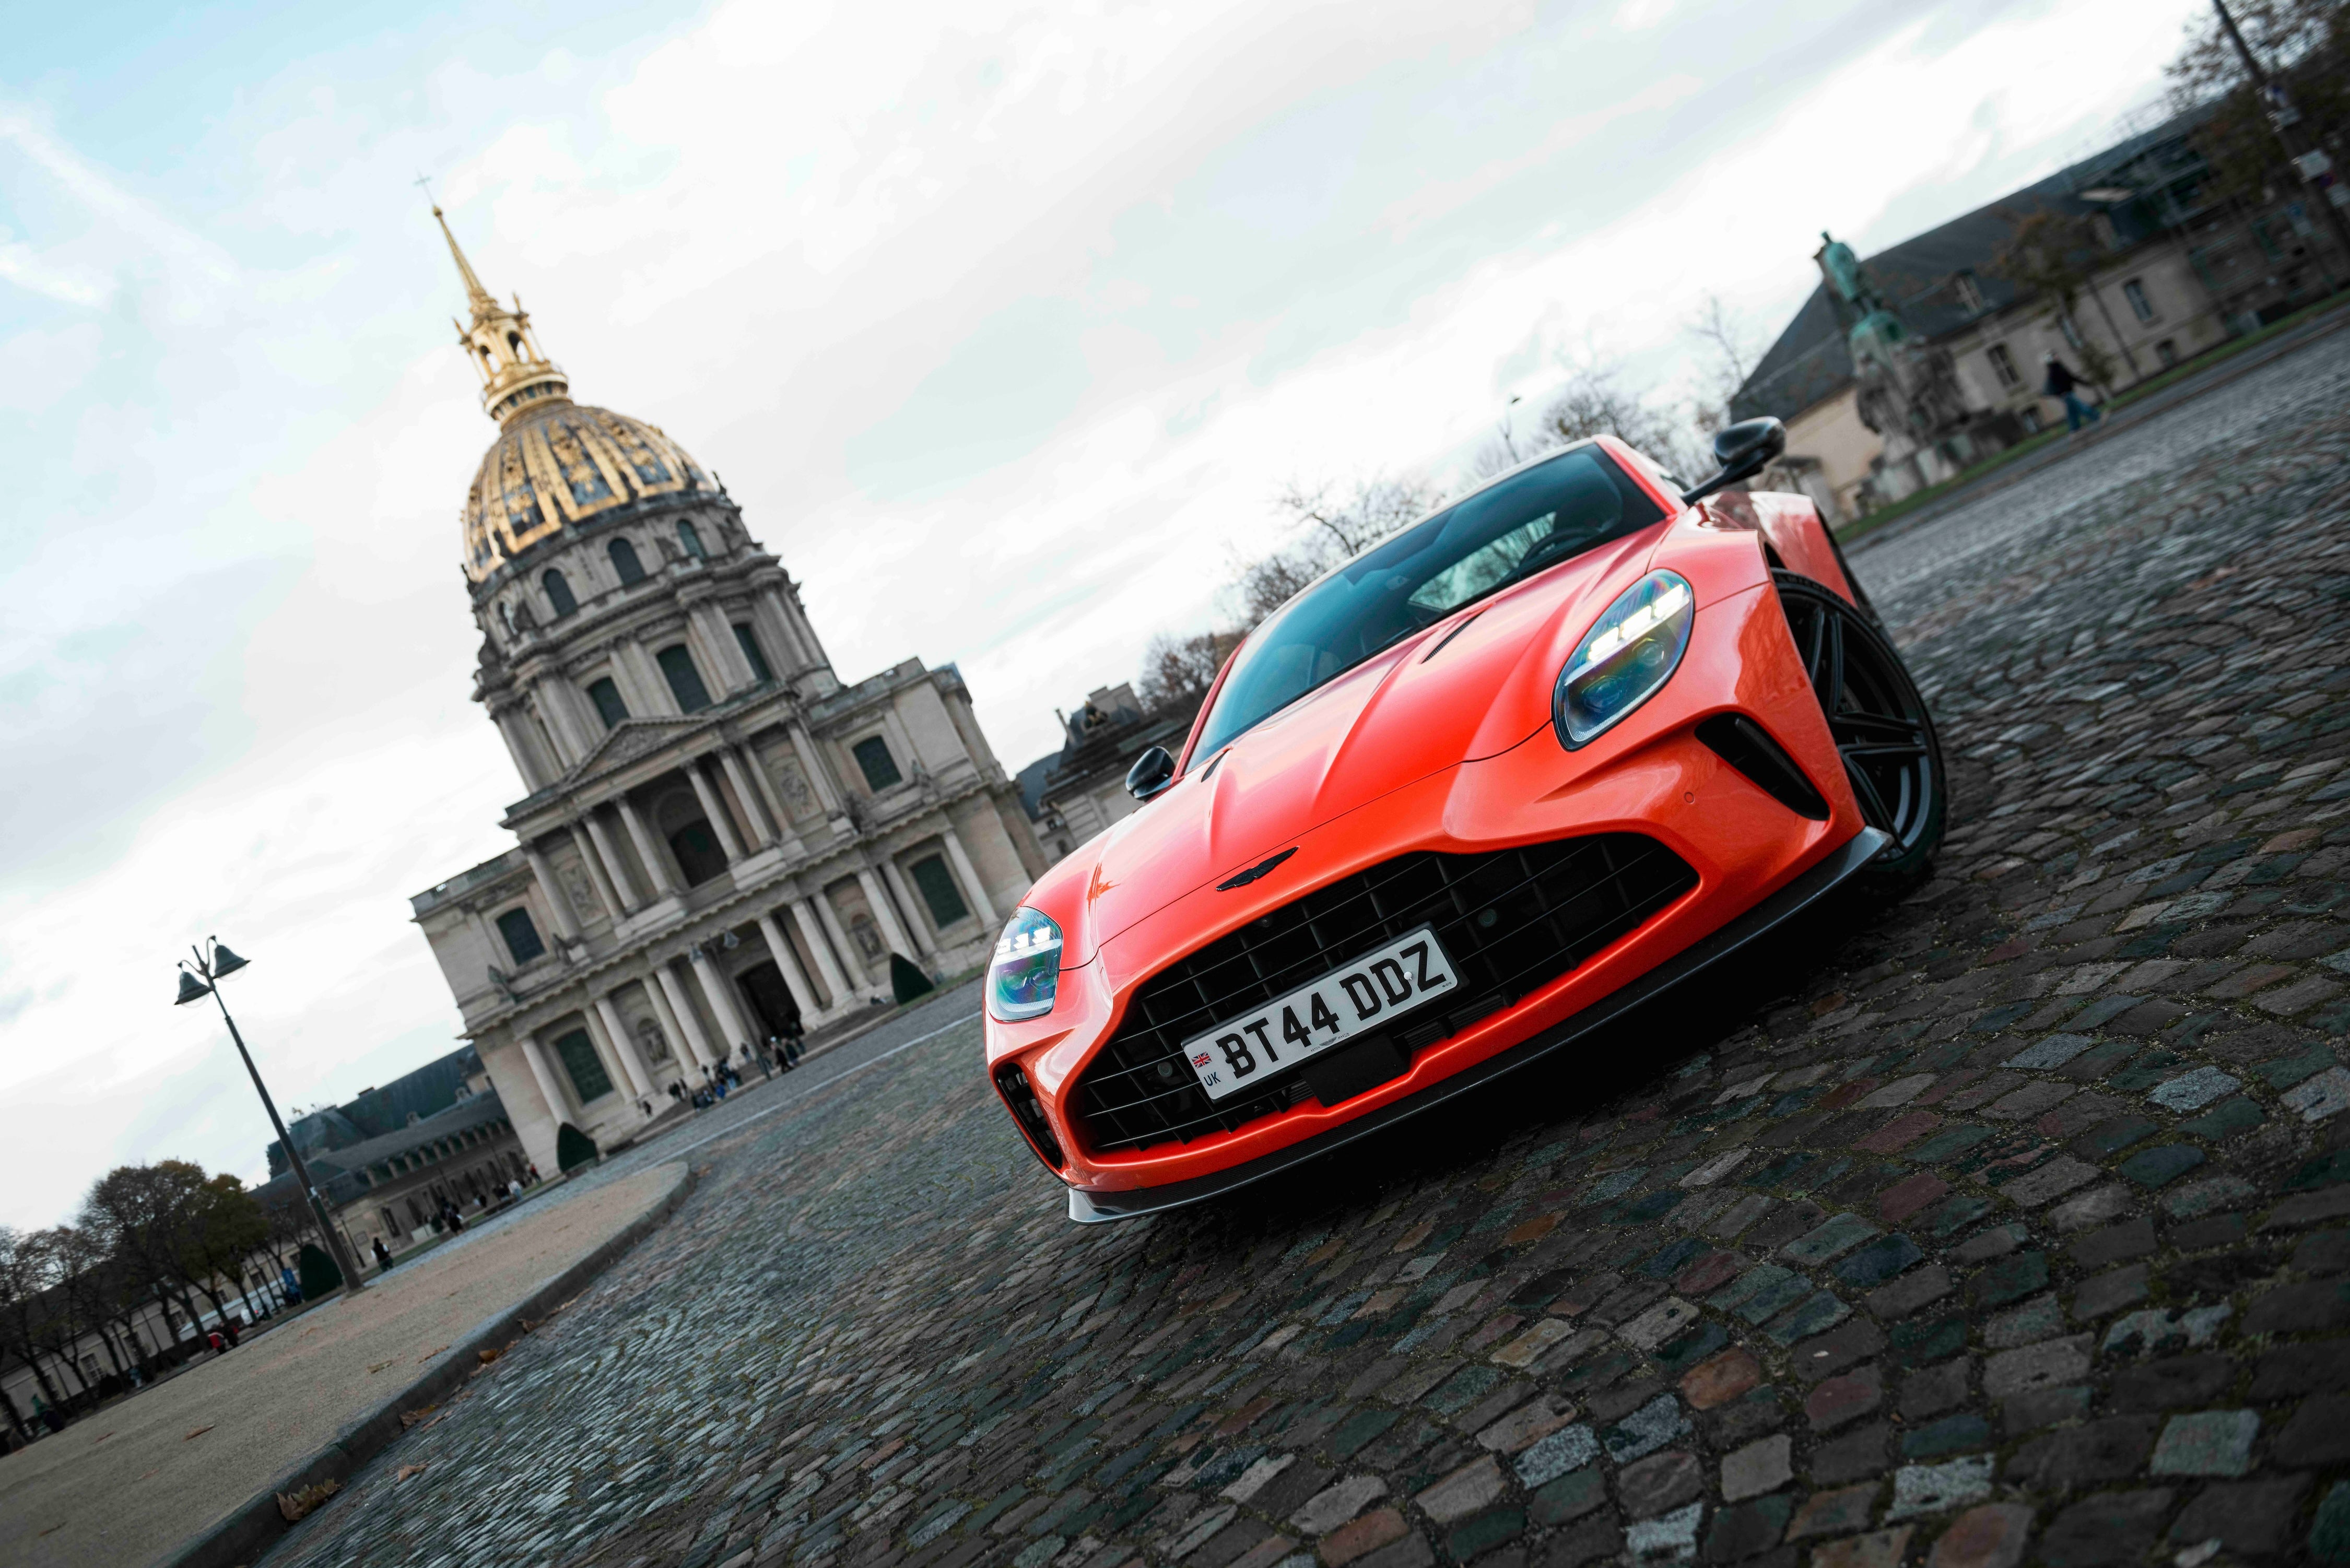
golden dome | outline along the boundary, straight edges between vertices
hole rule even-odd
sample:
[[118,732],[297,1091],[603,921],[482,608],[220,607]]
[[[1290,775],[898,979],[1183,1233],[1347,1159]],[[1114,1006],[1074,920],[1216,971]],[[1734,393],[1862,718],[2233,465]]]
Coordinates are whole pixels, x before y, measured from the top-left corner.
[[508,415],[497,440],[484,455],[468,497],[463,520],[464,570],[472,580],[483,581],[508,559],[564,527],[655,500],[713,488],[702,470],[659,428],[615,412],[556,396]]
[[435,203],[432,208],[469,296],[471,325],[455,323],[459,340],[483,379],[484,410],[501,425],[500,435],[484,457],[467,501],[463,520],[463,568],[472,581],[484,581],[508,559],[567,525],[655,500],[713,488],[700,467],[657,427],[569,399],[567,378],[541,350],[518,297],[511,309],[499,304],[481,284]]

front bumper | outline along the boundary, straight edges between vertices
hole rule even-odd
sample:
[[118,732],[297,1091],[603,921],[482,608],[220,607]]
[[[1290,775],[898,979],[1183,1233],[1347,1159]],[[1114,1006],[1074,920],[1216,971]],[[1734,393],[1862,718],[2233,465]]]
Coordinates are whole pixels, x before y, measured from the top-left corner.
[[[1773,591],[1762,586],[1706,605],[1679,672],[1666,689],[1590,746],[1570,754],[1544,730],[1493,756],[1452,763],[1300,834],[1283,872],[1232,892],[1207,884],[1102,940],[1086,962],[1062,971],[1060,1002],[1048,1016],[1020,1024],[986,1023],[989,1071],[1017,1063],[1050,1121],[1057,1168],[1079,1219],[1144,1213],[1238,1186],[1491,1076],[1493,1063],[1550,1049],[1623,999],[1643,997],[1714,961],[1723,932],[1766,929],[1788,913],[1762,919],[1821,874],[1832,887],[1877,849],[1855,850],[1866,830]],[[1138,1149],[1097,1149],[1070,1107],[1081,1073],[1118,1027],[1134,989],[1173,961],[1313,888],[1415,850],[1469,853],[1585,834],[1636,832],[1656,839],[1697,872],[1699,884],[1625,937],[1514,1004],[1415,1053],[1404,1075],[1328,1107],[1310,1099],[1225,1133]],[[1708,718],[1732,711],[1752,717],[1789,753],[1832,807],[1826,821],[1809,820],[1772,797],[1695,736]]]
[[1519,1044],[1407,1096],[1241,1166],[1188,1179],[1120,1191],[1068,1190],[1070,1220],[1096,1223],[1143,1216],[1215,1198],[1296,1166],[1455,1098],[1575,1043],[1714,966],[1813,908],[1865,867],[1892,841],[1882,830],[1866,828],[1742,918],[1603,999]]

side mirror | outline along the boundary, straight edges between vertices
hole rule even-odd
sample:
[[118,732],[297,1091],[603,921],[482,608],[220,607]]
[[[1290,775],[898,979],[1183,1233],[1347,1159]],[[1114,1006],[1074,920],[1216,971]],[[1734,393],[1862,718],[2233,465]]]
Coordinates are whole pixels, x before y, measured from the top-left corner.
[[1164,747],[1154,745],[1142,753],[1132,764],[1125,779],[1125,789],[1139,801],[1148,802],[1170,787],[1175,777],[1175,759]]
[[1728,425],[1715,434],[1711,446],[1720,469],[1715,475],[1683,494],[1682,500],[1689,504],[1760,472],[1785,452],[1786,435],[1783,424],[1776,418],[1765,417]]

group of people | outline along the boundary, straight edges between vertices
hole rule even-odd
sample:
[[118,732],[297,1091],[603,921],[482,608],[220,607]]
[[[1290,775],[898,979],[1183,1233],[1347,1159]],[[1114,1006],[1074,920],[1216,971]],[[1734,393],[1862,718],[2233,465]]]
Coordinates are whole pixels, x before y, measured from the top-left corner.
[[[690,1089],[684,1081],[672,1081],[667,1091],[672,1100],[702,1110],[714,1106],[743,1086],[743,1072],[754,1064],[765,1080],[795,1069],[802,1059],[806,1030],[796,1016],[769,1036],[762,1047],[743,1042],[725,1062],[702,1066],[703,1083]],[[650,1115],[650,1104],[640,1106]]]
[[[525,1189],[525,1180],[520,1178],[511,1178],[502,1185],[493,1184],[489,1192],[476,1196],[477,1213],[519,1199]],[[451,1234],[462,1233],[466,1227],[462,1209],[452,1200],[444,1197],[433,1220],[433,1229]],[[380,1272],[388,1272],[397,1261],[381,1235],[370,1238],[370,1246]],[[527,1185],[536,1186],[543,1179],[534,1161],[526,1167]]]

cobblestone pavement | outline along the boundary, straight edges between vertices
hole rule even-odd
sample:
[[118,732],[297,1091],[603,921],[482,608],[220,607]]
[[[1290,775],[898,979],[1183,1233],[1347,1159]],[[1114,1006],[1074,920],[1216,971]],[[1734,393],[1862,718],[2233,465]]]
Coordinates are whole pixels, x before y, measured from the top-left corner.
[[[290,1538],[271,1563],[1010,1568],[1566,1568],[1613,1558],[1850,1568],[2350,1560],[2350,350],[2302,353],[1856,562],[1936,697],[1959,784],[1953,833],[1937,878],[1894,909],[1848,910],[1671,1010],[1654,1010],[1582,1065],[1539,1074],[1273,1189],[1140,1224],[1076,1229],[983,1083],[969,1022],[701,1146],[702,1185],[678,1218]],[[968,989],[896,1025],[899,1042],[972,1011]]]

